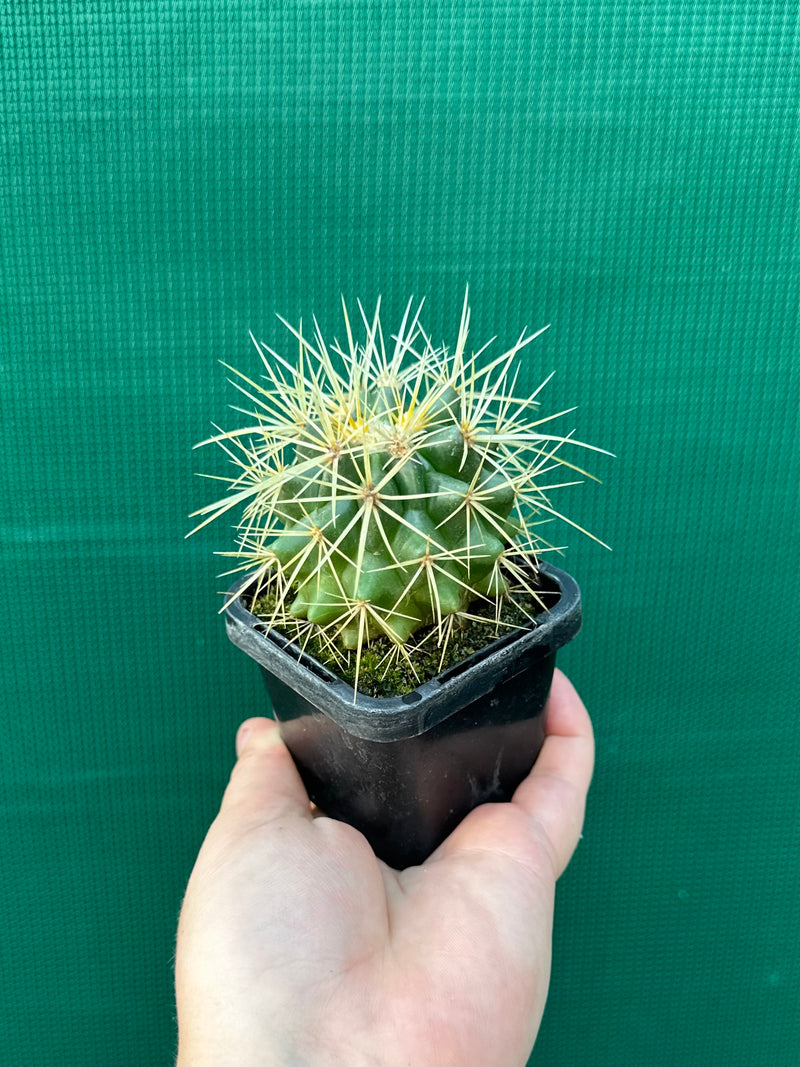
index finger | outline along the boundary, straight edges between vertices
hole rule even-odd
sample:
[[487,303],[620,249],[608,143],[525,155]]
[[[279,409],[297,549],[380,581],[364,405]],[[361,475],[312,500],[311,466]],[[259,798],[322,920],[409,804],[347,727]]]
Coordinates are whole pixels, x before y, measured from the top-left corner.
[[237,735],[237,759],[222,801],[221,814],[235,814],[239,820],[253,818],[259,820],[298,814],[307,819],[311,818],[310,802],[296,765],[281,738],[277,722],[264,718],[253,718],[242,724]]
[[578,843],[584,820],[586,799],[594,768],[594,737],[588,712],[573,686],[561,671],[556,669],[545,713],[545,741],[531,773],[515,791],[511,802],[521,807],[538,825],[550,844],[558,878],[563,873]]

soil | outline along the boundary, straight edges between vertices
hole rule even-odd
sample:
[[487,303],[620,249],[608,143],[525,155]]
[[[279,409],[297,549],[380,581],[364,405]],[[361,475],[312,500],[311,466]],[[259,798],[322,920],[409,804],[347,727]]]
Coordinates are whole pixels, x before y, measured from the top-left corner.
[[[535,625],[531,618],[542,613],[542,605],[529,593],[517,592],[512,599],[505,598],[501,604],[500,625],[496,625],[494,605],[473,603],[466,613],[473,618],[454,616],[448,641],[438,644],[435,625],[420,629],[404,647],[407,655],[401,655],[388,637],[378,637],[363,647],[358,664],[355,652],[337,650],[334,654],[321,638],[313,633],[298,641],[306,652],[353,686],[358,672],[358,691],[373,697],[391,697],[405,694],[517,628],[530,631]],[[262,597],[249,607],[252,613],[262,619],[270,619],[275,602],[269,597]]]

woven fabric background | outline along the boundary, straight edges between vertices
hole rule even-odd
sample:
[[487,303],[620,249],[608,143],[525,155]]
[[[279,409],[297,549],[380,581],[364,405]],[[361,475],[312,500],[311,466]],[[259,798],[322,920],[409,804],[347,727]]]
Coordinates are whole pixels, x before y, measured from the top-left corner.
[[615,550],[568,532],[566,563],[585,591],[585,630],[563,657],[597,724],[598,764],[584,839],[558,893],[552,994],[531,1064],[595,1067],[786,1067],[797,1063],[797,216],[796,4],[779,0],[434,0],[269,3],[265,0],[0,0],[0,384],[3,424],[1,519],[4,611],[1,644],[0,1064],[6,1067],[141,1067],[169,1063],[175,1051],[170,957],[184,883],[231,766],[235,725],[266,706],[256,669],[225,641],[214,550],[230,548],[225,524],[185,542],[189,512],[211,499],[196,471],[221,472],[220,457],[190,450],[236,399],[218,360],[257,372],[248,330],[287,350],[276,312],[341,333],[339,299],[384,300],[384,322],[396,323],[409,294],[426,295],[431,334],[453,342],[465,285],[470,283],[475,344],[513,342],[523,326],[553,325],[527,353],[523,386],[558,371],[544,396],[553,411],[578,403],[578,435],[620,455],[593,465],[604,483],[572,490],[558,501]]

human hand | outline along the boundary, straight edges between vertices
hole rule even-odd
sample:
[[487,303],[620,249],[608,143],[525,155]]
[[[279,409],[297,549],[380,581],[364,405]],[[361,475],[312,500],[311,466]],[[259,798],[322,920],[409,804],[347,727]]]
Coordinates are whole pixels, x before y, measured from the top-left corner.
[[176,958],[179,1067],[359,1067],[424,1067],[505,1067],[526,1062],[538,1031],[549,983],[555,882],[568,864],[580,836],[594,756],[591,723],[582,702],[566,677],[557,670],[546,711],[546,738],[538,761],[509,803],[484,804],[472,811],[424,864],[398,873],[376,858],[365,838],[352,826],[314,813],[294,763],[271,720],[253,719],[243,724],[237,737],[238,762],[190,878],[179,922]]

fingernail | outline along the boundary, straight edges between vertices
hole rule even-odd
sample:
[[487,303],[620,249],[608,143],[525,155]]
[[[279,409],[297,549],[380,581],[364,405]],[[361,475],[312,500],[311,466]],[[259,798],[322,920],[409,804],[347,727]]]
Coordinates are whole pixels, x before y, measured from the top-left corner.
[[250,735],[252,732],[252,726],[248,723],[244,723],[240,727],[237,733],[236,740],[236,749],[237,757],[240,756]]

